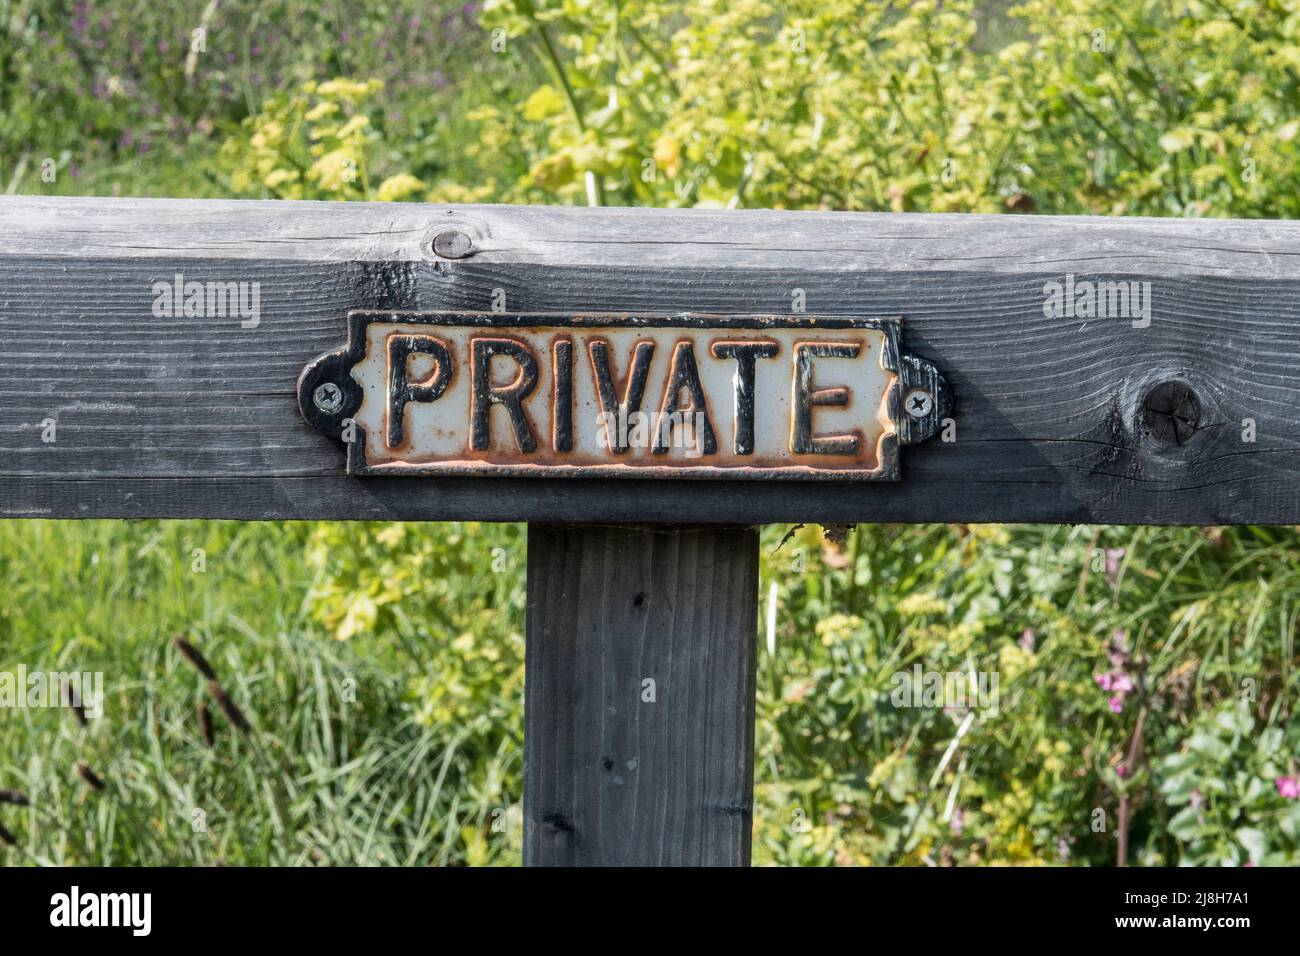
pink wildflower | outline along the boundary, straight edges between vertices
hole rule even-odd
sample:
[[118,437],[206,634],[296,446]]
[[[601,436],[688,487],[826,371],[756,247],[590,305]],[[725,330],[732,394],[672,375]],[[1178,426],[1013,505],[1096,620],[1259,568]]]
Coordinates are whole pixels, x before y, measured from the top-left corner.
[[1277,777],[1276,784],[1279,793],[1282,797],[1290,799],[1300,799],[1300,776],[1293,775],[1288,777]]
[[1109,548],[1105,550],[1105,577],[1113,588],[1118,585],[1118,576],[1122,560],[1123,560],[1127,550],[1122,548],[1116,549]]
[[1119,696],[1113,696],[1108,702],[1108,707],[1113,713],[1118,714],[1123,711],[1123,698]]

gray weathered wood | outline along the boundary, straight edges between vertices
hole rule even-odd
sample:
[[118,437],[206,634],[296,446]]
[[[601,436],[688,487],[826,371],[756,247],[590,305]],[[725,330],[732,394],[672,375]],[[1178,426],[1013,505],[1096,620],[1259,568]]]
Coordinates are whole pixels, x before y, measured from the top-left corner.
[[530,526],[528,544],[524,848],[525,865],[748,865],[751,839],[758,558],[758,533],[750,530]]
[[[1300,223],[1284,222],[496,207],[3,197],[0,214],[0,515],[449,519],[743,523],[786,521],[1019,521],[1153,523],[1295,523],[1300,514]],[[489,309],[498,289],[512,312],[589,310],[787,312],[800,289],[809,312],[904,315],[904,348],[940,364],[954,386],[956,439],[905,449],[900,482],[870,485],[692,481],[673,484],[624,480],[348,479],[340,449],[302,422],[294,403],[294,380],[306,361],[344,342],[344,315],[349,308]],[[1149,329],[1122,319],[1045,319],[1043,285],[1066,275],[1150,281],[1155,311]],[[154,318],[151,285],[178,272],[192,279],[259,282],[262,314],[256,329],[231,318]],[[1200,421],[1164,431],[1187,440],[1166,445],[1145,434],[1144,395],[1166,380],[1187,382],[1200,402]],[[470,255],[452,260],[434,256],[432,238],[454,228],[473,238]],[[58,421],[55,442],[41,440],[46,419]],[[1242,441],[1247,418],[1254,423],[1255,443]]]

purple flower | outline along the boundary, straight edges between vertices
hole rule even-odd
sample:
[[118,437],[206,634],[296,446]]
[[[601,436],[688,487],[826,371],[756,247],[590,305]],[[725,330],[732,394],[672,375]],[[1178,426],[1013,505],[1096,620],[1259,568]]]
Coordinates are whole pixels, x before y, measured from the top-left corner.
[[1113,676],[1109,673],[1101,673],[1094,676],[1099,688],[1107,691],[1111,690],[1113,685]]
[[1028,653],[1034,653],[1036,646],[1036,635],[1034,629],[1030,628],[1025,628],[1018,642],[1020,648]]
[[1300,776],[1293,775],[1286,777],[1277,777],[1276,784],[1279,794],[1283,797],[1289,799],[1300,799]]
[[1114,675],[1111,684],[1111,688],[1121,695],[1129,693],[1134,689],[1134,685],[1130,676],[1125,673],[1121,672]]
[[1126,549],[1120,548],[1116,549],[1108,548],[1105,551],[1105,577],[1112,587],[1116,586],[1118,582],[1118,575],[1122,561],[1126,553]]
[[1108,706],[1113,713],[1118,714],[1123,711],[1123,698],[1119,696],[1114,696],[1109,699]]
[[959,835],[963,832],[964,826],[964,820],[961,808],[956,808],[953,812],[950,821],[950,828],[953,833]]

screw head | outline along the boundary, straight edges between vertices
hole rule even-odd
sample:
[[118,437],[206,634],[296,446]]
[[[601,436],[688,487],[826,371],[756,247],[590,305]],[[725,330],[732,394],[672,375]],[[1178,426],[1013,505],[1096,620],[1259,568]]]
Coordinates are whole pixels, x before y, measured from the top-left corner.
[[442,258],[449,259],[460,259],[469,255],[473,248],[473,242],[467,234],[459,230],[447,230],[437,235],[433,240],[432,247],[435,254]]
[[908,415],[915,419],[922,419],[930,415],[933,409],[933,399],[929,391],[920,388],[916,388],[909,391],[904,399],[904,406]]
[[333,382],[326,382],[317,386],[313,392],[313,401],[317,408],[326,413],[331,414],[336,413],[342,408],[344,399],[342,389]]

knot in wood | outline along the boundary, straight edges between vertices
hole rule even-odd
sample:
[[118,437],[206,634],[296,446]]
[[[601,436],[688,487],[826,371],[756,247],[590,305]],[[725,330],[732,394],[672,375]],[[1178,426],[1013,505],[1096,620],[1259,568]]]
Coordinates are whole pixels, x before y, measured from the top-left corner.
[[1187,443],[1198,429],[1201,415],[1201,402],[1191,386],[1182,381],[1166,381],[1155,386],[1146,393],[1139,412],[1139,421],[1143,434],[1162,446],[1181,445]]
[[434,253],[443,259],[460,259],[470,255],[473,249],[473,241],[467,234],[459,230],[448,230],[438,234],[434,239],[432,245]]

